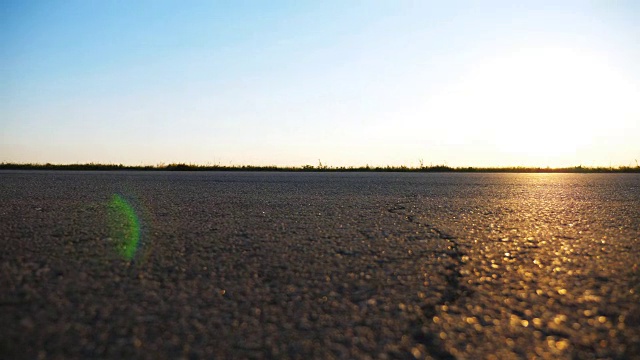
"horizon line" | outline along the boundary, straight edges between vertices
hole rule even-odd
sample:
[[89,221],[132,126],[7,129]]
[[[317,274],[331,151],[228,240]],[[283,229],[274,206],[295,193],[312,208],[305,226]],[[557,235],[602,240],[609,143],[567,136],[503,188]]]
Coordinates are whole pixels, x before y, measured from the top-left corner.
[[403,165],[397,166],[371,166],[367,164],[358,166],[335,166],[323,165],[320,161],[317,166],[310,165],[294,166],[268,165],[223,165],[217,164],[211,165],[188,163],[161,163],[154,165],[133,165],[94,163],[79,163],[73,164],[65,163],[19,163],[1,162],[0,170],[95,170],[99,171],[126,170],[159,171],[271,171],[312,172],[338,172],[342,171],[355,172],[361,171],[380,172],[472,172],[539,173],[640,173],[640,166],[633,167],[629,166],[585,166],[581,165],[565,167],[506,166],[470,166],[454,167],[443,164],[416,167]]

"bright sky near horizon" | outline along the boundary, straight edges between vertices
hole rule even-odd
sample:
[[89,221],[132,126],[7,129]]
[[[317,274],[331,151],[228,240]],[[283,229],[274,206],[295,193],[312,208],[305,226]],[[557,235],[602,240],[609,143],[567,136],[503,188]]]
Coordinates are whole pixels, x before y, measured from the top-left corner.
[[5,0],[0,5],[0,162],[157,164],[177,162],[230,165],[316,165],[319,160],[330,166],[391,165],[446,164],[450,166],[635,166],[640,159],[640,7],[639,1],[247,1],[84,1],[39,1]]

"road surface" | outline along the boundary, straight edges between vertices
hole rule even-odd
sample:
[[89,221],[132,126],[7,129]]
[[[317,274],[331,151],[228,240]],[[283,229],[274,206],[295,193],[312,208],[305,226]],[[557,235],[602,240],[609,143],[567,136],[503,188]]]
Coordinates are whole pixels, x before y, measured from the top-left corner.
[[14,359],[125,358],[434,358],[439,359],[518,358],[640,359],[640,174],[432,174],[406,173],[126,172],[1,171],[0,184],[0,358]]

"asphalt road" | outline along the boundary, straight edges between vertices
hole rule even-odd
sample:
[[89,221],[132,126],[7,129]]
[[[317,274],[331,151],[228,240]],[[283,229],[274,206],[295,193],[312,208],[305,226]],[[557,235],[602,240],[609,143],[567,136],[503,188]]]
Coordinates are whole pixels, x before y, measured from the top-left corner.
[[[640,359],[640,174],[428,174],[406,173],[235,173],[75,172],[1,171],[0,176],[0,359],[130,358],[461,358],[523,358]],[[133,244],[139,228],[139,241],[130,260],[122,248]],[[123,200],[114,206],[116,194]]]

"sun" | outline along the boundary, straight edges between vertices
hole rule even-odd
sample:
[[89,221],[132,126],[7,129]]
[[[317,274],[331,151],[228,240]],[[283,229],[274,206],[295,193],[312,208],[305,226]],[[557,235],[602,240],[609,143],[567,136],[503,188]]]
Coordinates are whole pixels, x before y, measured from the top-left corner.
[[632,106],[637,102],[638,91],[606,61],[606,57],[587,51],[560,47],[552,48],[538,47],[518,49],[480,61],[457,82],[430,100],[428,115],[432,118],[461,124],[451,136],[479,145],[491,146],[497,152],[512,160],[509,165],[538,166],[571,166],[590,160],[580,158],[613,123],[629,119]]
[[498,135],[498,147],[505,152],[516,153],[531,158],[552,156],[561,157],[593,142],[600,121],[605,121],[603,109],[615,107],[607,99],[612,88],[610,70],[591,56],[566,49],[532,49],[522,50],[499,59],[485,68],[480,75],[486,77],[482,82],[486,96],[485,101],[493,108],[487,109],[496,116],[492,123]]

